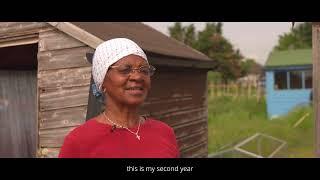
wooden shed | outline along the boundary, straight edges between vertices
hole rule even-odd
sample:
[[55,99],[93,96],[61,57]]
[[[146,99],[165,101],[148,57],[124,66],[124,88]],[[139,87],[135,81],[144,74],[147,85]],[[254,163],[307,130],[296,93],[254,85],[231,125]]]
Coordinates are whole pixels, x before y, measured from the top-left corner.
[[57,157],[59,151],[65,137],[72,129],[85,122],[87,115],[91,74],[91,64],[87,61],[86,54],[93,53],[98,44],[106,40],[117,37],[126,37],[138,43],[145,51],[150,61],[157,69],[156,73],[152,78],[152,88],[143,107],[143,113],[161,120],[167,123],[174,128],[182,157],[207,157],[207,71],[213,67],[213,61],[203,54],[175,40],[168,37],[144,24],[131,22],[127,23],[77,22],[0,22],[0,147],[0,157]]
[[311,101],[312,83],[312,49],[295,49],[297,50],[276,51],[270,54],[265,67],[266,73],[266,78],[267,110],[269,118],[272,118],[286,114],[294,108],[298,106],[304,105],[308,105]]

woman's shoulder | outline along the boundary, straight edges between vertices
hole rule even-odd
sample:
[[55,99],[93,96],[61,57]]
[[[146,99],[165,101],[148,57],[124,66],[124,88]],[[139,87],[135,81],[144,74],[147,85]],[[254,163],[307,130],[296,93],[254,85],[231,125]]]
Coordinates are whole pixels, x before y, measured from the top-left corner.
[[83,123],[77,126],[72,130],[69,132],[68,136],[71,137],[78,137],[91,132],[93,131],[91,130],[96,128],[96,122],[95,118],[93,118],[88,120],[87,120]]
[[153,128],[157,128],[169,130],[172,130],[172,127],[171,127],[166,123],[160,120],[153,118],[147,118],[145,123],[147,123],[145,124]]
[[174,129],[165,122],[152,118],[148,118],[146,121],[146,128],[150,130],[147,131],[152,133],[157,132],[158,136],[167,139],[171,139],[169,140],[175,141],[175,134]]

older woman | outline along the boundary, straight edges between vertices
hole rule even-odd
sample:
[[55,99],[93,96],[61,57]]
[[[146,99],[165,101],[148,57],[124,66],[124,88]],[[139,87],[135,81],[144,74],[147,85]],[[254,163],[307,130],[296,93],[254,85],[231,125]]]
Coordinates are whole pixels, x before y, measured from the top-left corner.
[[64,158],[70,157],[71,158],[173,158],[180,157],[175,135],[173,129],[163,122],[150,118],[144,118],[138,114],[138,108],[144,102],[151,87],[150,75],[151,77],[156,69],[150,65],[144,52],[135,42],[125,38],[117,38],[104,42],[97,47],[93,58],[92,69],[93,78],[98,91],[105,95],[105,110],[99,115],[87,121],[69,133],[66,137],[60,152],[59,157]]

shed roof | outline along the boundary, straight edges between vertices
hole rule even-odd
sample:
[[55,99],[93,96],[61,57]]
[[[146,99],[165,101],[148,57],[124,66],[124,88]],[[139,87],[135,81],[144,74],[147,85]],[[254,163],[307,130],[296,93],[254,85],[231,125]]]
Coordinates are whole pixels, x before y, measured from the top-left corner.
[[266,67],[278,67],[293,66],[308,65],[312,64],[312,49],[294,49],[296,50],[277,51],[275,51],[270,54],[268,59],[266,63]]
[[142,23],[138,22],[72,22],[70,23],[93,35],[105,41],[113,38],[120,37],[125,37],[131,39],[141,46],[145,50],[157,54],[183,58],[197,60],[207,61],[211,61],[211,59],[205,55],[198,51],[174,39],[169,37],[158,31]]

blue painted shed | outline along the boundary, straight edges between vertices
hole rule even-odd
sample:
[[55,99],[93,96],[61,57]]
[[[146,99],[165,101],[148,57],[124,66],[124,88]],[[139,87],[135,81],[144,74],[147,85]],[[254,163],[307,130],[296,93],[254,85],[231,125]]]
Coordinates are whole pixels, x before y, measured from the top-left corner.
[[304,105],[309,104],[311,99],[312,85],[312,49],[295,49],[297,50],[275,51],[270,54],[265,66],[266,84],[266,92],[267,112],[270,119],[283,115],[285,115],[294,108],[300,105]]

